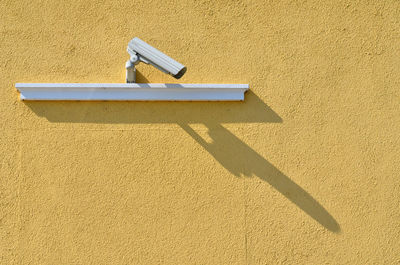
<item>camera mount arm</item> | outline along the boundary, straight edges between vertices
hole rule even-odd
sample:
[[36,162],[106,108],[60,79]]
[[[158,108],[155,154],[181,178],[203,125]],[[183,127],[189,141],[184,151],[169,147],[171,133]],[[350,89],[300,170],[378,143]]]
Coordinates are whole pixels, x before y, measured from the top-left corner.
[[142,61],[146,63],[149,63],[145,60],[144,60],[138,56],[135,52],[129,49],[129,46],[127,50],[130,55],[130,59],[126,62],[125,66],[126,70],[126,82],[129,83],[135,83],[136,81],[136,72],[135,65],[139,64],[140,61]]

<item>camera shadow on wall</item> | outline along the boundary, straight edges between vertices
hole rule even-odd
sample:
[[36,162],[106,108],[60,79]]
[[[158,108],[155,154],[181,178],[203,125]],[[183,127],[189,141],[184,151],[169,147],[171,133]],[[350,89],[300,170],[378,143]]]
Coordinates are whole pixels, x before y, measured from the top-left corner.
[[[256,95],[251,90],[246,93],[244,102],[85,102],[23,101],[37,116],[45,117],[48,121],[58,123],[88,123],[111,124],[140,124],[173,123],[177,124],[223,166],[227,170],[238,177],[243,176],[250,177],[255,176],[268,183],[289,200],[325,228],[336,233],[340,232],[340,226],[331,214],[315,199],[306,191],[249,146],[220,124],[225,123],[282,123],[281,117],[276,113]],[[209,129],[208,133],[212,141],[206,141],[193,129],[188,124],[202,123]],[[138,71],[137,76],[138,83],[145,83],[149,81]]]

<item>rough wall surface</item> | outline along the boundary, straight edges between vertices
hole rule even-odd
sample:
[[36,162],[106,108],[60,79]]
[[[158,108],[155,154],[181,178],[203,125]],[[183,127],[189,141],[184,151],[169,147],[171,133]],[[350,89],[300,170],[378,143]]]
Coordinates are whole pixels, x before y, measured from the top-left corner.
[[[400,105],[400,1],[258,1],[56,1],[0,0],[0,264],[352,264],[392,264],[400,262]],[[20,102],[14,84],[18,82],[124,82],[127,42],[136,35],[188,66],[188,71],[179,83],[249,83],[251,88],[244,103],[70,102]],[[172,78],[147,65],[138,66],[140,82],[178,82]]]

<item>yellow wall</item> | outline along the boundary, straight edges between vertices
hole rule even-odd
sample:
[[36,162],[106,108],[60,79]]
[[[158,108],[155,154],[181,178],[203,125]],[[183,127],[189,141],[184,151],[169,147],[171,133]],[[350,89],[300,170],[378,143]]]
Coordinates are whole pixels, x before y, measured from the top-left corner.
[[[2,0],[0,4],[0,239],[0,264],[334,264],[389,264],[400,262],[400,149],[400,3],[396,1],[299,1],[108,1]],[[136,35],[188,66],[188,71],[179,83],[249,83],[251,88],[244,103],[110,102],[20,102],[14,84],[18,82],[124,82],[127,42]],[[142,63],[139,67],[139,82],[178,82],[172,78]]]

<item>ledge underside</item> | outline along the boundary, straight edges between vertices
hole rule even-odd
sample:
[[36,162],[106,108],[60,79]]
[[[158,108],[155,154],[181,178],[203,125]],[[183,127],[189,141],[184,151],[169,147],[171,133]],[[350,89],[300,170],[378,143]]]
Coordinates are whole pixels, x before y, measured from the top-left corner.
[[137,83],[124,84],[104,84],[54,83],[17,83],[16,87],[20,94],[20,100],[82,100],[86,101],[93,100],[107,100],[126,101],[130,100],[137,101],[144,101],[148,100],[155,101],[240,101],[244,100],[244,94],[249,88],[248,84],[159,84],[145,83],[141,84]]

